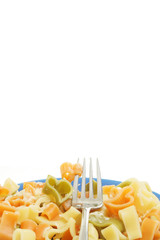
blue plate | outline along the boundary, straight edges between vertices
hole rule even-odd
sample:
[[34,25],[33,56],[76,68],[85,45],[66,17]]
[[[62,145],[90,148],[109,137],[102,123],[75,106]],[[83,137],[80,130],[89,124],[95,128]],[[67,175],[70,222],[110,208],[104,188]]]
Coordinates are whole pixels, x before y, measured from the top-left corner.
[[[102,179],[102,185],[117,185],[121,183],[120,181],[106,179]],[[42,179],[40,180],[32,180],[35,182],[43,182],[43,184],[46,180],[47,179]],[[159,194],[155,192],[153,192],[159,200],[160,200],[160,194]],[[23,189],[23,183],[18,184],[20,185],[19,191]],[[80,177],[79,182],[80,186],[79,184],[79,189],[80,191],[81,183],[81,178]],[[87,177],[86,184],[89,180]],[[62,178],[57,178],[59,180]]]

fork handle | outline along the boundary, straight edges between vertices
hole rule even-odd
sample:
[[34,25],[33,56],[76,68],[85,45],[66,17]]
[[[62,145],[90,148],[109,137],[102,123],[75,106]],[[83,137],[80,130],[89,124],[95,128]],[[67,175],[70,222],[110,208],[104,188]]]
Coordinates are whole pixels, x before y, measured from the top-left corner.
[[89,218],[90,208],[86,207],[85,207],[83,208],[82,209],[82,218],[80,232],[79,236],[79,240],[88,240],[88,224]]

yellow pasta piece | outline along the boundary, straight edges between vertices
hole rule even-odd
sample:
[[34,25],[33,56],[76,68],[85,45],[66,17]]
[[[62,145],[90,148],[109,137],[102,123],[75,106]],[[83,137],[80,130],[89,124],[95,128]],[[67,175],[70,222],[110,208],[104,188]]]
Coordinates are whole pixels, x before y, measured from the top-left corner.
[[19,213],[19,218],[18,220],[20,223],[26,219],[31,219],[35,221],[36,221],[36,219],[38,216],[38,211],[32,206],[27,207],[25,206],[21,206],[23,207],[19,207],[17,210]]
[[112,224],[113,225],[109,225],[111,226],[105,228],[102,230],[101,231],[101,232],[105,239],[110,240],[123,240],[127,239],[126,236],[123,235],[116,226]]
[[79,240],[79,236],[75,236],[74,235],[73,240]]
[[20,207],[17,211],[19,212],[19,221],[20,223],[26,219],[28,219],[30,214],[29,215],[30,209],[28,207],[22,206],[24,207]]
[[39,197],[35,203],[35,207],[37,207],[37,209],[40,213],[46,205],[47,204],[51,202],[51,200],[49,196],[45,194],[43,196]]
[[61,238],[65,232],[69,229],[70,229],[70,232],[73,237],[74,237],[76,232],[75,229],[72,228],[75,228],[75,220],[72,218],[70,218],[63,227],[59,228],[46,229],[46,231],[44,233],[45,240],[51,240],[53,237],[54,236],[56,235],[56,239],[59,238]]
[[[98,233],[96,229],[93,224],[89,223],[88,228],[88,239],[91,240],[102,240],[98,238]],[[75,235],[74,237],[73,235],[73,240],[79,240],[79,236]]]
[[58,220],[52,221],[54,220],[51,221],[49,220],[45,217],[41,216],[37,216],[35,221],[39,224],[42,223],[49,224],[50,226],[59,228],[63,227],[66,223],[68,221],[64,220],[66,219],[60,218],[60,220]]
[[64,218],[67,222],[68,220],[68,219],[72,217],[74,219],[75,219],[77,224],[79,225],[81,220],[81,215],[82,215],[80,211],[75,208],[71,206],[69,210],[66,211],[66,212],[62,214],[62,218]]
[[[66,232],[68,229],[69,227],[70,231],[70,232],[73,238],[73,240],[78,240],[79,238],[79,236],[76,236],[75,225],[75,220],[72,218],[70,218],[63,228],[55,229],[50,229],[46,230],[44,234],[45,240],[51,240],[54,235],[56,235],[56,240],[59,236],[60,239],[63,235],[65,231]],[[92,225],[94,224],[89,223],[89,240],[98,240],[98,233],[94,226]]]
[[17,228],[13,233],[13,235],[12,240],[36,240],[36,236],[34,231],[27,229],[19,229]]
[[129,239],[134,239],[141,238],[142,236],[139,220],[137,212],[135,206],[132,206],[128,207],[119,211],[119,216],[123,222]]
[[76,230],[75,226],[76,222],[75,219],[71,218],[69,220],[70,233],[72,237],[76,236]]
[[14,181],[9,178],[8,177],[5,181],[3,186],[9,190],[9,194],[13,194],[14,193],[18,190],[20,186],[15,183]]
[[89,240],[98,240],[98,233],[96,229],[92,223],[89,223],[88,228],[88,234]]
[[146,211],[148,211],[157,205],[159,202],[158,198],[150,191],[149,187],[145,182],[141,182],[136,179],[132,179],[131,187],[132,186],[134,190],[134,205],[135,205],[138,212],[142,215],[146,213]]

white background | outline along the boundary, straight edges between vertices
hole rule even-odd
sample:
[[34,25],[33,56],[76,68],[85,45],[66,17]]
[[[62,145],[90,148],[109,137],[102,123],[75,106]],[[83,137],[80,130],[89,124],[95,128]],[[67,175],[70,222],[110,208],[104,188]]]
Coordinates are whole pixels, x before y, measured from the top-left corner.
[[1,185],[9,175],[15,182],[44,178],[49,174],[60,177],[59,167],[62,162],[67,161],[75,163],[79,157],[82,163],[84,157],[94,159],[99,158],[103,178],[121,180],[133,177],[149,182],[153,190],[160,192],[160,169],[159,165],[160,155],[160,1],[40,1],[29,0],[25,1],[0,1],[0,178]]

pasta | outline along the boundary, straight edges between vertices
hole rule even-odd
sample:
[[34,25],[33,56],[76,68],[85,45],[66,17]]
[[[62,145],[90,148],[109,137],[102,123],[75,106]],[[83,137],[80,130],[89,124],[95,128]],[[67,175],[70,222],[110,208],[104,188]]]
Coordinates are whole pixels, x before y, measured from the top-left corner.
[[13,234],[13,240],[36,240],[36,236],[34,231],[30,230],[26,229],[28,230],[24,229],[16,229]]
[[124,240],[128,238],[120,232],[118,228],[114,225],[113,224],[109,226],[102,230],[102,235],[106,238],[104,239],[110,240],[114,240],[112,239],[117,240]]
[[[0,186],[0,240],[78,240],[81,223],[81,219],[82,215],[81,211],[72,206],[72,186],[71,182],[77,173],[80,177],[82,173],[82,166],[79,164],[63,163],[60,168],[62,176],[61,181],[49,174],[44,183],[38,182],[24,182],[22,190],[19,190],[19,185],[9,178],[5,182],[3,186]],[[122,183],[117,186],[113,185],[109,185],[103,186],[103,205],[101,208],[91,212],[89,216],[88,235],[88,240],[160,240],[160,201],[152,192],[148,183],[139,181],[137,179],[131,178]],[[96,188],[97,184],[95,180],[93,181],[94,195],[97,194]],[[89,196],[89,185],[86,183],[86,196]],[[80,191],[77,196],[81,196]]]
[[19,185],[17,184],[13,181],[11,180],[13,179],[7,178],[5,182],[4,183],[3,187],[7,188],[10,194],[12,194],[18,190],[19,189]]
[[75,230],[75,220],[73,218],[69,218],[69,219],[65,224],[64,226],[56,229],[57,228],[52,229],[54,228],[46,230],[45,235],[44,233],[45,240],[50,240],[54,237],[56,238],[54,239],[61,238],[62,238],[65,232],[69,230],[68,229],[70,230],[70,235],[71,233],[72,237],[74,237],[76,233]]
[[109,209],[110,213],[114,215],[118,215],[119,210],[123,209],[134,204],[133,189],[132,187],[128,186],[125,187],[121,189],[118,189],[117,193],[114,197],[109,199],[109,200],[104,201],[105,206]]
[[53,204],[52,202],[48,204],[43,211],[41,215],[41,216],[45,216],[49,219],[47,220],[52,220],[56,218],[58,219],[58,217],[60,213],[59,207],[54,203]]
[[34,221],[36,220],[38,216],[38,212],[35,207],[36,206],[32,206],[26,207],[27,206],[22,206],[17,208],[17,212],[19,213],[19,217],[18,221],[21,225],[21,221],[22,222],[27,219],[30,219]]
[[124,209],[120,210],[119,211],[119,215],[123,222],[126,229],[127,234],[129,238],[130,239],[134,239],[141,238],[142,236],[141,230],[140,227],[140,223],[139,221],[137,212],[135,206],[131,206]]
[[98,232],[92,223],[89,223],[89,227],[88,225],[89,231],[88,229],[89,234],[88,232],[89,238],[91,240],[97,240],[98,238]]
[[68,219],[72,217],[73,218],[76,220],[77,224],[81,223],[80,222],[81,216],[81,212],[75,208],[71,206],[69,210],[64,213],[63,212],[62,218],[64,218],[67,222]]
[[[66,199],[71,196],[72,192],[72,187],[70,183],[66,180],[65,179],[59,180],[58,180],[54,177],[49,175],[46,180],[45,184],[43,188],[43,193],[44,193],[50,196],[51,199],[58,205],[62,204]],[[64,195],[66,196],[63,196]]]
[[0,239],[7,240],[12,238],[12,234],[13,234],[16,223],[18,219],[18,214],[16,213],[11,212],[7,211],[4,211],[2,217],[0,225]]
[[74,179],[75,175],[77,175],[81,176],[82,172],[82,168],[81,164],[78,163],[74,164],[73,164],[67,162],[63,163],[60,167],[61,174],[62,178],[64,178],[68,180],[70,182],[72,182]]
[[45,240],[44,234],[45,230],[50,229],[51,229],[51,226],[48,224],[44,223],[40,223],[39,226],[38,224],[35,231],[36,235],[36,239],[39,240]]
[[9,191],[7,188],[0,186],[0,200],[4,200],[7,195],[8,195]]
[[21,229],[29,229],[35,232],[35,231],[37,227],[37,223],[34,221],[30,219],[27,219],[22,222],[21,223]]
[[148,240],[154,239],[155,238],[153,237],[158,238],[160,237],[159,230],[160,225],[159,221],[148,218],[145,218],[142,223],[142,231],[143,239]]

